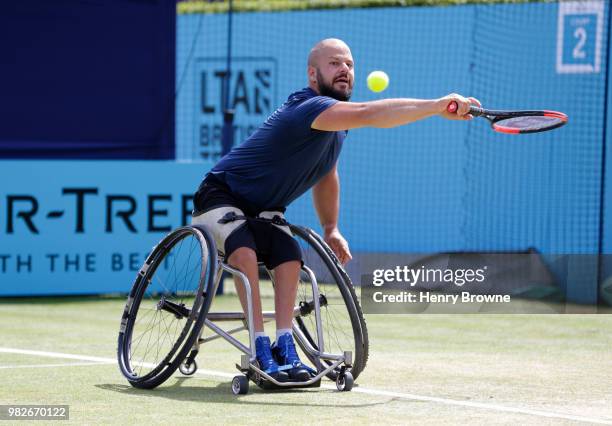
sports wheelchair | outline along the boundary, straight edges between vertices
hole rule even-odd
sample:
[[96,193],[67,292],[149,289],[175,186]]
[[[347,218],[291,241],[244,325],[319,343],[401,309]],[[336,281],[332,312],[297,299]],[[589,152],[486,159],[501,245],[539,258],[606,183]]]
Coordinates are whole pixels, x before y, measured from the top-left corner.
[[[118,361],[121,372],[133,387],[150,389],[162,384],[178,369],[183,375],[193,375],[197,369],[196,357],[202,345],[214,339],[223,338],[243,353],[236,366],[241,373],[232,379],[232,392],[236,395],[248,393],[249,379],[264,389],[318,387],[324,376],[336,382],[337,390],[349,392],[355,380],[364,369],[368,358],[368,335],[365,321],[351,280],[332,251],[322,238],[309,228],[292,225],[282,219],[284,225],[288,226],[302,249],[303,259],[292,328],[295,340],[313,367],[309,379],[302,382],[288,381],[280,382],[260,369],[256,360],[253,323],[251,287],[246,275],[224,263],[210,234],[203,226],[186,226],[175,229],[155,246],[138,272],[123,312],[118,339]],[[234,276],[245,288],[248,313],[238,312],[211,312],[211,307],[224,271]],[[266,276],[274,286],[274,273],[260,264],[260,276]],[[225,330],[218,325],[223,321],[242,322],[241,326]],[[248,346],[232,335],[248,330]],[[274,320],[274,311],[263,311],[265,322]],[[214,333],[204,339],[203,331],[206,327]]]

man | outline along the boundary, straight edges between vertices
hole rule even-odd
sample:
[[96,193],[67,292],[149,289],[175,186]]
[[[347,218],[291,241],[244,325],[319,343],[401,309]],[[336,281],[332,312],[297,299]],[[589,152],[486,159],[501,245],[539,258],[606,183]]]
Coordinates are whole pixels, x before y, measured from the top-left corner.
[[[453,94],[436,100],[390,99],[361,103],[349,102],[354,82],[354,63],[349,47],[339,39],[324,39],[313,47],[308,58],[308,87],[294,93],[244,142],[221,159],[206,176],[194,197],[195,209],[193,223],[206,225],[213,235],[228,264],[246,274],[252,287],[256,355],[261,368],[279,380],[307,380],[310,374],[298,357],[292,337],[292,320],[301,263],[301,251],[287,227],[282,224],[248,220],[244,217],[282,218],[287,205],[312,187],[314,205],[324,231],[324,238],[343,264],[351,259],[350,248],[338,228],[339,196],[339,182],[336,164],[347,130],[362,127],[394,127],[436,115],[449,119],[468,120],[470,103],[480,105],[477,100]],[[274,270],[275,282],[276,341],[272,346],[264,331],[258,280],[258,259]],[[246,305],[244,288],[236,282],[237,291],[244,309]],[[458,107],[455,113],[446,112],[450,102],[456,102]],[[227,221],[228,213],[239,219]]]

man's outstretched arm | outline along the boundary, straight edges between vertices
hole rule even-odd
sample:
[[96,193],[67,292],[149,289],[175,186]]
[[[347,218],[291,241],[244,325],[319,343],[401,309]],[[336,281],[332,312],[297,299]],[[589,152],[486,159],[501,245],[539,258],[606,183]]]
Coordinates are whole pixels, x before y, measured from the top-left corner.
[[343,265],[352,259],[348,244],[338,230],[339,200],[339,179],[336,166],[328,173],[314,186],[312,191],[314,204],[316,210],[322,226],[324,230],[324,239],[334,252]]
[[[384,99],[375,101],[358,103],[352,102],[338,102],[320,114],[313,122],[311,127],[318,130],[329,131],[336,131],[364,127],[388,128],[406,124],[436,115],[453,120],[468,120],[473,117],[468,113],[471,104],[480,106],[479,101],[474,98],[466,98],[456,94],[452,94],[442,98],[433,100],[398,98],[400,99]],[[456,102],[458,106],[457,112],[451,114],[446,110],[451,102]]]

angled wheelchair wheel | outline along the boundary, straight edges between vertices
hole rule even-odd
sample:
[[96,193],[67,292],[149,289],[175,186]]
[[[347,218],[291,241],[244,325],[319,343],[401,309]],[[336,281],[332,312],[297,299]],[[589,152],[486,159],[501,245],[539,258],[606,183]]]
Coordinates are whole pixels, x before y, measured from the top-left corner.
[[[365,367],[368,357],[368,333],[362,311],[352,283],[348,275],[333,252],[320,236],[308,228],[291,225],[291,229],[301,248],[304,264],[314,272],[320,290],[321,319],[323,335],[324,353],[342,355],[344,351],[352,351],[352,377],[357,378]],[[294,321],[299,331],[295,336],[297,342],[311,362],[316,365],[316,359],[308,348],[318,349],[317,329],[313,301],[312,288],[307,273],[301,272],[297,300],[300,310]],[[335,380],[340,372],[340,367],[327,375],[330,379]],[[324,368],[332,362],[322,360]]]
[[140,388],[154,388],[169,378],[184,360],[198,338],[211,304],[216,270],[216,248],[213,240],[204,228],[185,226],[172,231],[155,247],[138,273],[123,313],[118,341],[118,359],[121,372],[133,386]]

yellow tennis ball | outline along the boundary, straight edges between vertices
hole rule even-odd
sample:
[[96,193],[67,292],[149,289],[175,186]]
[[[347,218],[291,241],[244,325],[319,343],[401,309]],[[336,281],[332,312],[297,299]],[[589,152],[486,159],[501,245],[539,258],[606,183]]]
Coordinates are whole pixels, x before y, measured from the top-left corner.
[[368,75],[367,80],[367,84],[369,89],[374,92],[380,92],[386,89],[389,83],[389,78],[387,74],[383,71],[373,71]]

